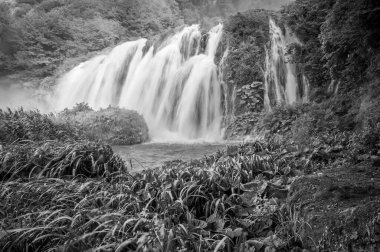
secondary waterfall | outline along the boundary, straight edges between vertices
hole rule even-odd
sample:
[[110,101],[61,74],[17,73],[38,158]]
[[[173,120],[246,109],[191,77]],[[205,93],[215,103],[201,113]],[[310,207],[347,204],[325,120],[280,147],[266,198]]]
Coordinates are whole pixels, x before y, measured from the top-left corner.
[[222,103],[221,85],[217,75],[217,67],[214,62],[214,58],[223,33],[222,24],[210,29],[206,48],[202,51],[201,42],[202,37],[199,25],[188,26],[180,32],[169,38],[160,45],[148,48],[146,39],[125,43],[114,48],[109,55],[102,55],[80,64],[64,76],[57,85],[56,94],[57,99],[55,109],[61,110],[67,107],[73,107],[76,103],[85,102],[94,108],[104,108],[110,105],[136,110],[143,115],[147,122],[153,139],[170,140],[189,140],[193,139],[216,140],[221,139]]
[[265,83],[265,94],[264,101],[266,109],[270,109],[274,106],[278,105],[291,104],[297,102],[304,102],[308,100],[309,85],[307,79],[297,66],[297,64],[287,62],[286,55],[286,47],[293,43],[300,43],[297,38],[287,31],[286,31],[284,35],[281,29],[272,19],[269,20],[270,32],[270,49],[266,49],[266,60]]

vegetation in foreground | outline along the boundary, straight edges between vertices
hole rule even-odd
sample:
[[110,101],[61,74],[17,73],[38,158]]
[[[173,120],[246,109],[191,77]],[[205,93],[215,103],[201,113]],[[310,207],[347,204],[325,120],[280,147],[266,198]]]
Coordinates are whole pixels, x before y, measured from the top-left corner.
[[287,193],[287,187],[292,181],[293,172],[288,163],[276,153],[276,144],[267,145],[258,142],[253,144],[232,148],[201,160],[188,163],[178,162],[169,163],[161,169],[134,174],[126,172],[122,163],[118,163],[116,171],[97,173],[97,177],[89,178],[86,173],[68,174],[57,173],[56,170],[66,170],[65,165],[77,163],[82,153],[75,151],[65,156],[66,163],[59,163],[54,168],[47,165],[42,169],[46,172],[33,173],[22,169],[28,169],[23,163],[12,165],[18,167],[20,176],[5,178],[2,183],[1,206],[1,217],[3,229],[0,240],[1,251],[51,251],[55,249],[62,251],[260,251],[266,248],[285,250],[301,246],[306,241],[302,234],[309,225],[296,217],[296,210],[287,208],[284,204]]
[[[248,35],[230,43],[237,50],[230,54],[232,59],[245,54],[240,68],[232,60],[233,74],[241,73],[238,77],[253,76],[249,79],[226,76],[237,83],[239,96],[247,96],[249,114],[240,116],[232,132],[241,131],[245,135],[255,129],[266,132],[266,140],[238,147],[232,147],[211,157],[189,163],[171,162],[161,169],[132,174],[108,146],[89,142],[72,142],[81,139],[80,128],[54,120],[48,115],[41,115],[37,112],[1,111],[0,130],[1,191],[0,198],[0,249],[6,251],[254,251],[300,251],[304,249],[324,251],[378,251],[380,240],[380,173],[380,121],[378,109],[379,55],[378,3],[374,1],[316,0],[297,0],[282,12],[282,21],[290,26],[303,42],[303,47],[296,46],[292,60],[302,63],[310,80],[313,104],[276,108],[270,113],[259,118],[250,112],[261,110],[261,103],[254,96],[259,85],[248,85],[253,80],[262,81],[259,69],[245,52],[254,52],[258,58],[261,50],[251,36],[252,28],[249,24],[261,24],[262,12],[236,15],[226,30]],[[19,35],[30,37],[12,45],[21,50],[10,50],[11,55],[0,55],[8,63],[5,69],[42,69],[36,74],[44,76],[52,71],[65,56],[73,56],[109,46],[119,41],[119,29],[98,29],[96,38],[84,32],[107,20],[109,27],[118,27],[111,15],[90,15],[85,18],[71,12],[70,6],[53,6],[49,11],[34,10],[21,14],[17,23],[2,20],[2,41],[9,40],[9,30],[17,26]],[[147,19],[135,34],[149,28],[152,23]],[[50,28],[36,31],[33,26]],[[49,24],[56,16],[61,21]],[[76,19],[67,23],[65,16]],[[71,26],[76,29],[60,29]]]
[[[351,246],[358,251],[374,251],[378,245],[379,207],[378,162],[371,154],[358,161],[356,153],[376,153],[379,148],[379,139],[359,142],[336,132],[321,134],[316,131],[311,135],[312,144],[306,145],[284,137],[283,131],[265,140],[228,148],[204,159],[187,162],[175,161],[167,163],[163,168],[135,173],[106,145],[84,142],[27,140],[6,144],[0,152],[1,174],[0,215],[0,250],[5,251],[299,251],[305,249],[328,251],[332,248],[346,250]],[[359,165],[365,165],[365,172],[352,178],[352,173],[339,173],[343,179],[332,180],[318,173],[338,167],[344,170]],[[332,219],[321,217],[326,205],[335,213],[334,217],[339,223],[331,224]],[[267,125],[277,125],[278,116],[287,114],[283,112],[267,117]],[[366,213],[359,215],[363,209],[353,208],[359,199],[361,207],[365,205]],[[358,215],[361,219],[359,229],[354,224]],[[368,177],[372,175],[374,183],[367,185]],[[374,136],[377,131],[371,131],[366,135]],[[362,176],[362,184],[355,181]],[[363,133],[358,139],[367,139]],[[344,222],[348,217],[351,222]]]

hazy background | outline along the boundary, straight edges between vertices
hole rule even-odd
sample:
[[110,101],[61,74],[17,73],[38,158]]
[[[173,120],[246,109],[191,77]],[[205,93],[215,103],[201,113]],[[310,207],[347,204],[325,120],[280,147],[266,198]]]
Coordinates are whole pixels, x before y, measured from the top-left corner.
[[238,11],[242,11],[250,9],[256,9],[254,8],[260,9],[279,10],[282,6],[287,4],[293,1],[294,0],[231,0],[233,5]]
[[0,109],[12,108],[16,108],[23,107],[29,109],[37,109],[43,112],[49,112],[49,107],[47,101],[47,92],[34,88],[31,83],[20,80],[15,79],[11,77],[0,77]]

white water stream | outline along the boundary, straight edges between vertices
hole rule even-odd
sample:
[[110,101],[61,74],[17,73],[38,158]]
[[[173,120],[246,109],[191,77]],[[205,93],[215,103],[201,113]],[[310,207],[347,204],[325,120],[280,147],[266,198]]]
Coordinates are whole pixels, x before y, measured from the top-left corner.
[[222,103],[221,85],[217,75],[217,67],[214,62],[214,58],[223,33],[221,24],[210,30],[205,51],[201,54],[201,32],[198,25],[187,27],[180,32],[169,38],[157,47],[152,46],[147,48],[147,40],[143,39],[125,43],[114,48],[110,54],[96,57],[77,66],[63,77],[57,86],[55,110],[73,107],[76,103],[85,102],[94,108],[104,108],[110,106],[118,106],[137,111],[143,115],[149,127],[153,140],[171,140],[182,141],[198,139],[212,141],[221,140]]
[[286,29],[285,34],[273,19],[269,19],[270,33],[270,48],[266,50],[266,60],[265,83],[265,105],[267,109],[272,109],[270,108],[277,105],[292,104],[298,102],[304,102],[308,100],[308,94],[309,88],[307,79],[302,72],[297,69],[297,65],[288,61],[286,57],[286,50],[287,46],[293,43],[300,44],[299,40]]

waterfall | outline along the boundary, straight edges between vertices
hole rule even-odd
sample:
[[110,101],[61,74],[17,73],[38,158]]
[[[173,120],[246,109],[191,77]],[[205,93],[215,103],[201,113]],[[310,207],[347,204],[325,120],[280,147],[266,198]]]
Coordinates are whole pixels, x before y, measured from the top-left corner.
[[221,85],[218,78],[217,69],[214,60],[223,32],[223,26],[219,24],[210,30],[205,51],[202,54],[200,26],[194,25],[186,28],[169,38],[160,45],[147,48],[147,40],[143,39],[125,43],[114,48],[109,55],[102,55],[80,64],[61,78],[56,88],[56,96],[55,109],[61,110],[67,107],[73,107],[76,103],[85,102],[94,108],[104,108],[110,105],[135,110],[142,114],[146,120],[153,140],[185,140],[200,139],[212,141],[221,139],[222,103]]
[[221,59],[218,67],[218,71],[219,81],[222,85],[223,89],[223,94],[224,102],[223,100],[224,108],[224,125],[228,125],[234,120],[235,114],[235,106],[236,90],[236,86],[234,85],[228,85],[225,81],[225,73],[228,67],[227,63],[227,59],[229,55],[229,46],[228,43]]
[[306,102],[308,99],[308,91],[309,93],[308,80],[298,68],[297,64],[287,62],[286,55],[286,47],[293,43],[300,43],[298,39],[287,31],[284,34],[279,26],[271,19],[269,20],[270,32],[270,49],[266,48],[266,60],[265,83],[265,95],[264,99],[265,107],[270,110],[274,106],[278,105],[291,104],[298,102]]

